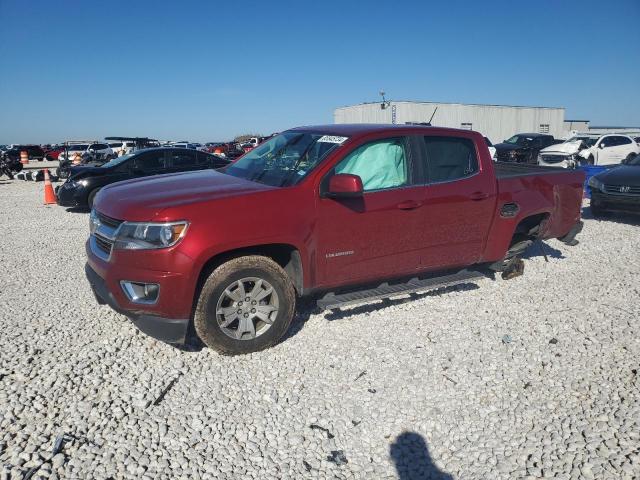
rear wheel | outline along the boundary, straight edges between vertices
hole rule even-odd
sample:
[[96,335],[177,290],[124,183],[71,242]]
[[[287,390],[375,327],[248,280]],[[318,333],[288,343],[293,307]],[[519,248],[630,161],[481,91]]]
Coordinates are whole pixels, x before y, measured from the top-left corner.
[[200,293],[194,317],[195,330],[202,341],[211,348],[221,353],[230,355],[250,353],[267,348],[277,343],[289,328],[295,309],[295,291],[288,275],[277,263],[268,258],[260,256],[246,256],[233,259],[216,268],[208,277]]

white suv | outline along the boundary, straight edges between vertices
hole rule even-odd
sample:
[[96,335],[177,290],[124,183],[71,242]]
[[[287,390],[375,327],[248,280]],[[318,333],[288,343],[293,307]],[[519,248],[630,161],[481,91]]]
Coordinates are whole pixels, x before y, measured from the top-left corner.
[[603,165],[619,164],[633,157],[640,152],[640,145],[634,142],[632,138],[625,135],[613,134],[598,136],[583,134],[577,134],[561,144],[551,146],[541,150],[538,159],[538,164],[545,166],[556,166],[566,168],[572,168],[580,164]]

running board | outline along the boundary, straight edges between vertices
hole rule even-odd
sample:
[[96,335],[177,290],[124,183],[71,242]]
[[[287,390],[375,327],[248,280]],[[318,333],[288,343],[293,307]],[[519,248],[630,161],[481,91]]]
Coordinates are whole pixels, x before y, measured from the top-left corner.
[[452,274],[441,276],[425,278],[413,278],[406,283],[392,284],[384,283],[375,288],[340,294],[335,294],[331,292],[325,295],[317,301],[318,307],[323,310],[353,305],[367,302],[373,300],[384,299],[399,295],[425,290],[437,289],[454,285],[485,277],[482,273],[466,269]]

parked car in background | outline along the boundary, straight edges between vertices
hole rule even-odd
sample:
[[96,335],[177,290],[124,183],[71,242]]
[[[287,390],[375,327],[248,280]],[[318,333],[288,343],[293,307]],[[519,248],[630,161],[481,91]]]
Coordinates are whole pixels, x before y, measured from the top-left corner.
[[590,165],[608,165],[619,164],[626,160],[630,160],[640,153],[640,146],[629,136],[617,134],[608,134],[600,137],[593,146],[580,151],[578,155]]
[[59,159],[59,155],[64,151],[64,146],[58,145],[54,146],[52,146],[48,149],[45,149],[44,159],[51,161],[54,161]]
[[67,145],[59,155],[58,160],[66,160],[73,161],[76,156],[76,153],[79,153],[81,157],[85,156],[89,156],[106,161],[113,159],[117,156],[108,143],[99,142],[89,143],[73,144]]
[[522,133],[515,135],[501,143],[495,144],[497,161],[505,162],[520,163],[536,164],[539,152],[543,149],[556,143],[561,143],[563,140],[556,140],[552,135],[535,133]]
[[552,145],[541,150],[538,156],[538,164],[544,166],[553,166],[565,168],[573,168],[587,162],[584,158],[580,157],[579,153],[585,149],[593,147],[597,142],[599,135],[580,134],[571,137],[562,143]]
[[226,354],[248,353],[274,345],[287,331],[295,312],[297,296],[322,295],[317,304],[324,309],[477,279],[482,275],[463,268],[484,265],[508,277],[522,271],[520,254],[537,239],[558,238],[571,246],[581,228],[580,215],[585,174],[579,171],[492,162],[483,136],[472,131],[430,127],[361,124],[306,127],[284,131],[220,171],[195,172],[122,182],[104,188],[96,197],[90,219],[86,273],[97,299],[129,317],[140,330],[171,343],[183,343],[192,324],[203,343]]
[[619,212],[640,213],[640,153],[625,161],[623,165],[611,168],[590,178],[589,183],[591,194],[590,206],[592,214],[597,217],[610,212]]
[[494,160],[496,160],[496,154],[497,150],[496,149],[491,142],[488,137],[484,136],[485,143],[486,143],[490,153],[491,158]]
[[119,141],[117,142],[110,142],[109,145],[116,156],[121,156],[132,152],[135,148],[135,143],[131,141]]
[[107,185],[124,180],[156,175],[189,171],[220,168],[226,166],[230,161],[213,155],[191,149],[169,148],[164,147],[143,150],[115,158],[109,162],[97,167],[85,166],[72,167],[67,181],[57,188],[57,201],[59,205],[67,207],[92,207],[94,199],[99,190]]
[[44,159],[45,153],[42,148],[38,145],[12,145],[11,149],[7,150],[6,154],[9,159],[14,160],[20,160],[20,155],[22,151],[26,151],[28,156],[28,160],[34,160],[41,161]]

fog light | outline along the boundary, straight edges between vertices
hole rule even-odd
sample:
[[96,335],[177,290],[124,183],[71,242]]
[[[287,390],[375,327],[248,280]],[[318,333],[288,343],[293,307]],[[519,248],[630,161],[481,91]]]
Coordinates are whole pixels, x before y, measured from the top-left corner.
[[120,283],[123,290],[128,299],[133,303],[144,304],[153,304],[157,302],[159,295],[159,284],[139,282],[121,281]]

